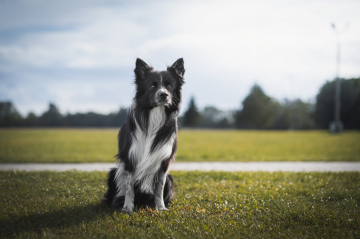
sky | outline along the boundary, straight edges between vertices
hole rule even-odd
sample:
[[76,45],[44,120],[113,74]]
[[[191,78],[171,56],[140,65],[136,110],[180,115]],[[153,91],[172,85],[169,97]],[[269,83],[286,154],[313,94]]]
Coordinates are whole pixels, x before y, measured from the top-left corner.
[[31,112],[39,114],[47,110],[49,102],[56,104],[62,113],[71,113],[92,111],[105,114],[118,111],[120,107],[129,107],[134,94],[134,70],[136,58],[141,58],[157,70],[164,70],[179,58],[184,58],[186,68],[182,113],[186,109],[192,95],[200,109],[210,105],[225,110],[240,109],[241,103],[254,84],[259,84],[267,95],[279,100],[300,98],[305,101],[314,102],[320,87],[327,81],[336,78],[336,46],[338,37],[331,25],[333,22],[340,33],[341,51],[340,77],[360,77],[360,1],[337,0],[267,1],[230,1],[226,0],[216,1],[104,1],[82,0],[75,1],[29,0],[0,0],[0,101],[11,101],[23,116]]

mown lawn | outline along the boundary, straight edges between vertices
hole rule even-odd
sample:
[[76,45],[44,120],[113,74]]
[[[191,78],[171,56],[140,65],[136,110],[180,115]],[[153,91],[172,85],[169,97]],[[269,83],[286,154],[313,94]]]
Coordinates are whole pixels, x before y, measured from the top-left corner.
[[[179,146],[176,161],[360,161],[360,131],[352,131],[337,135],[332,135],[325,131],[246,131],[194,130],[179,130]],[[0,129],[0,163],[36,162],[40,163],[91,162],[114,162],[114,156],[117,152],[117,129]]]
[[274,173],[256,172],[251,173],[195,172],[174,172],[176,193],[174,201],[170,204],[168,212],[160,212],[150,209],[138,209],[136,213],[129,215],[102,205],[100,200],[105,191],[106,172],[72,172],[0,172],[0,237],[33,238],[37,237],[88,238],[207,238],[360,238],[360,173],[290,173],[278,172]]

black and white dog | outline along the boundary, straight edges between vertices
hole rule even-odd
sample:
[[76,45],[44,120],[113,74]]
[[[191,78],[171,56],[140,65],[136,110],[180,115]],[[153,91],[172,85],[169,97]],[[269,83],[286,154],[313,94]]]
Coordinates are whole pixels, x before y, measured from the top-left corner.
[[183,76],[185,72],[183,59],[181,58],[165,71],[156,71],[140,59],[136,59],[135,77],[136,93],[130,110],[129,111],[127,121],[120,129],[118,137],[118,152],[117,157],[120,161],[116,168],[110,169],[108,180],[108,189],[105,195],[104,201],[110,206],[121,207],[123,212],[133,212],[135,206],[154,206],[159,210],[167,210],[166,206],[172,199],[174,192],[173,181],[172,176],[168,174],[170,161],[174,160],[177,149],[177,116],[180,109],[181,97],[181,89],[184,82]]

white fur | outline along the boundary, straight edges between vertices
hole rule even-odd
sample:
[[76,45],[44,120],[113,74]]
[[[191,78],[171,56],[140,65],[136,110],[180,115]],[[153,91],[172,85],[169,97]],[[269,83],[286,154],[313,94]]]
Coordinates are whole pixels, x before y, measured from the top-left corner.
[[132,212],[134,207],[134,197],[135,197],[133,184],[132,175],[128,173],[124,173],[126,174],[126,194],[124,204],[122,211],[125,212]]
[[164,192],[164,188],[166,181],[166,179],[168,172],[166,172],[160,171],[159,174],[158,182],[155,189],[155,204],[158,210],[167,210],[167,207],[166,209],[163,196]]
[[[160,168],[162,161],[168,159],[171,154],[174,141],[176,135],[172,135],[169,141],[159,148],[155,149],[151,154],[150,150],[156,134],[160,128],[165,123],[166,117],[164,106],[158,106],[150,111],[148,129],[147,133],[142,131],[137,121],[135,119],[136,126],[135,135],[132,139],[132,144],[129,151],[129,157],[133,162],[135,166],[135,171],[132,176],[133,184],[140,183],[141,187],[140,190],[146,193],[154,193],[153,184],[154,186],[154,181],[157,181],[157,174]],[[123,163],[119,163],[115,178],[118,190],[117,197],[125,195],[126,187],[125,183],[126,177]]]
[[114,196],[114,203],[118,197],[123,196],[125,195],[126,191],[126,180],[128,175],[127,174],[124,169],[125,168],[125,164],[123,163],[119,163],[117,168],[114,180],[115,180],[117,188],[117,194],[115,198]]

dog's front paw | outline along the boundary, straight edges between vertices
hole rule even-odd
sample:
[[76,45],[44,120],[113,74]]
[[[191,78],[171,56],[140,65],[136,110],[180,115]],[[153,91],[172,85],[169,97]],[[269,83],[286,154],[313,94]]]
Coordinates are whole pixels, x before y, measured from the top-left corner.
[[156,206],[156,210],[163,211],[169,211],[169,209],[168,209],[164,206]]
[[129,214],[133,213],[133,210],[125,207],[123,207],[121,211],[121,212],[125,213],[129,213]]

